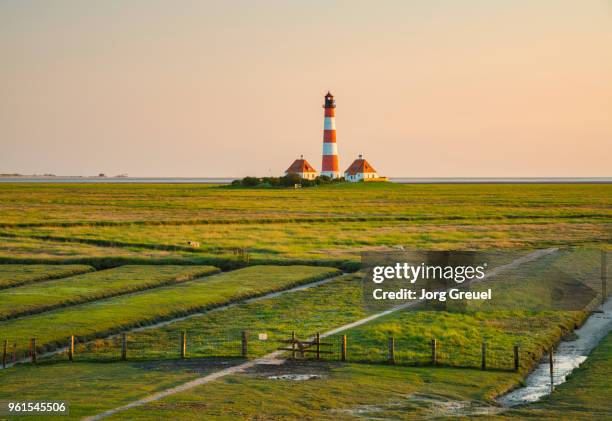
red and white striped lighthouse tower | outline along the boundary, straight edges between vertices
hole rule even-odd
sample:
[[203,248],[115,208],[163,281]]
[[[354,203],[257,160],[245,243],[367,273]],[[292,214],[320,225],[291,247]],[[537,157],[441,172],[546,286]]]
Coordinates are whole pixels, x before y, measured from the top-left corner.
[[337,178],[341,176],[338,168],[338,156],[336,139],[335,116],[335,111],[336,105],[333,95],[328,91],[325,97],[324,114],[324,134],[323,143],[322,166],[321,175],[327,176],[333,178]]

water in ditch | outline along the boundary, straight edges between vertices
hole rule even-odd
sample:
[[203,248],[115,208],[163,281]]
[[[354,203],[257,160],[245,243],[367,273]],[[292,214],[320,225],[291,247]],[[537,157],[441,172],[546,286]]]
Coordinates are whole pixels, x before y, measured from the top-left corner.
[[[572,339],[560,342],[554,354],[553,384],[556,386],[565,382],[568,375],[576,368],[585,361],[591,351],[612,329],[612,299],[609,298],[602,307],[603,312],[596,312],[591,315],[581,328],[577,329]],[[549,364],[549,355],[545,355],[537,368],[527,377],[524,387],[520,387],[497,399],[498,404],[508,407],[526,404],[534,402],[551,393],[551,380]]]

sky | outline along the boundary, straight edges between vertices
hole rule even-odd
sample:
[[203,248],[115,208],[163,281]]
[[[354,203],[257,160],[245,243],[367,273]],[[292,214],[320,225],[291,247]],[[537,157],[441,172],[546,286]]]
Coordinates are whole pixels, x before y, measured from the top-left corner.
[[324,94],[329,90],[337,97],[336,122],[341,172],[361,153],[383,175],[395,177],[582,177],[611,176],[612,128],[612,0],[492,0],[310,1],[62,0],[0,0],[0,173],[83,175],[127,173],[131,176],[226,177],[279,175],[302,153],[318,171],[321,167]]

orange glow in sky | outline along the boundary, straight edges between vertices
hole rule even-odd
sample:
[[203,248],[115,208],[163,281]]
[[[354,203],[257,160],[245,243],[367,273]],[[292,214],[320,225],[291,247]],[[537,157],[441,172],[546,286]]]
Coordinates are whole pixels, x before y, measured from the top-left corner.
[[211,176],[280,175],[301,153],[320,171],[323,123],[323,95],[329,90],[337,97],[336,123],[341,172],[362,153],[382,175],[416,177],[515,176],[609,176],[612,135],[612,4],[606,0],[478,1],[218,1],[57,1],[7,0],[0,2],[0,173],[83,175],[128,173],[132,176]]

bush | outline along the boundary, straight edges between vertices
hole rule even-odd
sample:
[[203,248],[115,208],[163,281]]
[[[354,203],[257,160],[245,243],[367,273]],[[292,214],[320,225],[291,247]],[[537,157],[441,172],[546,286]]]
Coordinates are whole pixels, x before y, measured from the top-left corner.
[[241,182],[242,185],[246,187],[253,187],[258,186],[261,182],[260,178],[247,176],[248,177],[243,178]]
[[298,175],[294,174],[288,174],[280,178],[280,185],[284,186],[285,187],[292,187],[297,184],[301,184],[306,180],[301,179]]
[[327,176],[319,176],[313,180],[303,179],[295,174],[290,174],[280,177],[266,177],[260,178],[248,176],[240,180],[235,180],[230,184],[233,186],[250,187],[293,187],[296,185],[300,185],[303,187],[311,187],[321,185],[344,182],[345,178],[339,178],[333,179]]

